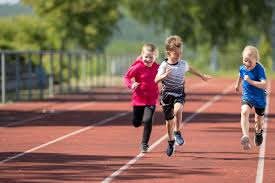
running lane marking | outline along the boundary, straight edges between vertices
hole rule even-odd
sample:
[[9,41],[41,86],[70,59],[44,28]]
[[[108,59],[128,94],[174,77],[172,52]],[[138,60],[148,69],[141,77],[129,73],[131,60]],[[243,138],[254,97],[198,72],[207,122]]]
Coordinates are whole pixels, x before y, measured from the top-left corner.
[[91,103],[82,104],[72,107],[65,111],[59,111],[54,113],[50,113],[45,115],[40,115],[27,119],[14,122],[8,124],[3,127],[12,127],[24,124],[28,122],[31,122],[36,120],[41,119],[47,116],[51,116],[52,115],[65,113],[70,111],[85,107],[89,105],[95,104],[95,102],[89,102]]
[[[231,91],[234,85],[232,84],[227,88],[223,90],[221,94],[216,95],[209,101],[202,106],[194,113],[182,122],[182,126],[183,126],[200,113],[202,112],[218,100],[224,95]],[[131,160],[126,164],[113,173],[102,181],[100,182],[103,183],[107,183],[111,182],[114,178],[121,174],[122,172],[126,170],[132,165],[145,155],[145,153],[141,153]],[[160,138],[160,139],[155,142],[149,147],[148,152],[149,152],[152,150],[161,143],[168,137],[167,134],[161,137]]]
[[62,140],[67,138],[78,134],[93,128],[97,126],[105,124],[120,117],[127,115],[130,112],[124,112],[108,118],[97,123],[78,130],[65,135],[60,137],[56,139],[43,144],[39,146],[33,148],[24,152],[18,154],[11,157],[9,157],[1,161],[0,160],[0,164],[2,164],[12,160],[20,157],[24,155],[42,148],[55,143]]
[[[130,113],[130,111],[122,113],[121,113],[112,117],[108,118],[97,123],[86,127],[73,132],[58,138],[49,142],[43,144],[39,146],[33,148],[24,152],[17,154],[11,157],[9,157],[1,161],[0,160],[0,164],[2,164],[12,160],[20,157],[24,155],[42,148],[57,142],[72,136],[83,132],[100,125],[102,125],[118,118],[126,115]],[[17,125],[32,121],[43,117],[45,116],[39,116],[25,120],[20,121],[13,123],[9,124],[12,125]],[[90,103],[86,104],[83,104],[76,107],[71,108],[70,110],[71,110],[83,107],[84,106],[92,104]],[[194,86],[196,87],[191,87],[192,89],[197,88],[201,86],[203,86],[205,85],[200,83],[196,85]],[[61,112],[53,113],[56,114],[65,112],[67,111],[63,111]],[[93,105],[96,102],[92,102]]]
[[256,179],[256,183],[262,183],[263,181],[264,167],[265,151],[266,139],[268,124],[267,125],[268,119],[268,117],[267,117],[269,110],[269,104],[271,88],[271,79],[268,84],[268,88],[267,101],[266,109],[265,120],[263,128],[263,140],[262,144],[260,148],[258,164],[257,171]]

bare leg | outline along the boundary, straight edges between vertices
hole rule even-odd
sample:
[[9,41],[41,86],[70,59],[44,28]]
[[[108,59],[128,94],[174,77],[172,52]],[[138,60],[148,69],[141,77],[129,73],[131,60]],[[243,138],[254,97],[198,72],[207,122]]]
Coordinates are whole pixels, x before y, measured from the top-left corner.
[[242,105],[241,110],[241,125],[243,136],[249,136],[249,117],[251,110],[251,108],[247,105]]
[[249,150],[251,147],[251,145],[249,137],[249,117],[251,110],[251,108],[247,105],[242,105],[241,110],[241,125],[243,136],[241,139],[241,145],[242,145],[244,150]]
[[262,129],[264,122],[264,116],[259,116],[256,112],[255,115],[255,129],[256,133],[260,133]]
[[173,141],[174,139],[173,130],[174,132],[174,119],[173,119],[166,121],[166,128],[169,140],[169,141]]
[[180,103],[176,103],[174,106],[174,110],[175,116],[174,121],[175,119],[175,124],[174,131],[179,131],[180,129],[181,124],[182,120],[182,113],[183,105]]

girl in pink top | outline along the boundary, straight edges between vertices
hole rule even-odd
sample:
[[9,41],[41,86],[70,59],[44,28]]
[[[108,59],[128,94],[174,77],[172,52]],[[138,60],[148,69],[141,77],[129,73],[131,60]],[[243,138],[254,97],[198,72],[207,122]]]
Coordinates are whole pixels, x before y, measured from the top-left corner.
[[126,86],[132,90],[133,119],[132,121],[134,127],[140,127],[143,122],[144,126],[143,137],[141,143],[141,152],[146,153],[148,150],[149,146],[148,144],[152,129],[152,123],[155,110],[158,99],[159,93],[158,84],[153,81],[157,73],[159,65],[155,61],[158,55],[158,51],[155,45],[150,43],[146,43],[142,48],[141,56],[137,58],[135,62],[131,66],[127,72],[124,77],[124,82]]

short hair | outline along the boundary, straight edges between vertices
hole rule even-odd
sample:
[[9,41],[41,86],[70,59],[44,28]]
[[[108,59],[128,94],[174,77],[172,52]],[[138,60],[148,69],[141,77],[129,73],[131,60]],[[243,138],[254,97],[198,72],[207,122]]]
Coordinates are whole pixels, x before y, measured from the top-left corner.
[[146,50],[150,52],[155,52],[156,53],[156,57],[158,57],[158,53],[159,55],[158,50],[155,44],[151,43],[147,43],[143,45],[141,55],[145,49]]
[[170,36],[166,39],[165,46],[166,51],[170,51],[177,47],[181,47],[182,45],[182,40],[180,36],[176,35],[171,35],[173,36]]
[[259,62],[260,56],[259,57],[259,52],[257,48],[253,46],[249,45],[245,47],[242,53],[242,57],[243,56],[245,52],[250,50],[252,54],[256,59],[257,62]]

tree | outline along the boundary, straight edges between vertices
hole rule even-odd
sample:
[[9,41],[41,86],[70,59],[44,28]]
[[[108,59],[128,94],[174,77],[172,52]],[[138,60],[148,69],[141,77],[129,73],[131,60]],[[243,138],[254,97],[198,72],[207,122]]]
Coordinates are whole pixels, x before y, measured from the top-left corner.
[[48,28],[48,26],[37,17],[36,18],[32,18],[29,16],[18,16],[14,17],[9,17],[4,19],[0,19],[0,25],[3,29],[0,29],[0,48],[4,49],[31,50],[35,50],[46,49],[50,47],[50,45],[53,46],[51,37],[50,37],[45,30],[49,29]]
[[58,39],[59,43],[59,49],[88,49],[92,50],[99,49],[103,49],[108,41],[115,27],[118,20],[121,16],[118,9],[119,1],[99,0],[92,0],[94,1],[86,0],[77,1],[63,0],[23,0],[23,3],[30,5],[34,8],[35,12],[51,25],[52,30],[52,34]]
[[266,5],[270,8],[272,9],[271,26],[269,27],[270,29],[271,44],[272,48],[272,71],[275,71],[275,2],[271,0],[266,0]]
[[[243,1],[235,0],[214,0],[210,1],[204,0],[168,0],[170,1],[162,0],[145,0],[143,1],[126,1],[128,6],[134,17],[144,22],[153,22],[160,23],[164,29],[170,30],[171,34],[179,34],[186,41],[197,44],[199,42],[208,42],[212,45],[214,54],[218,52],[219,48],[225,46],[229,41],[233,41],[239,39],[246,43],[250,35],[248,27],[252,28],[263,34],[267,34],[271,23],[271,9],[261,0],[241,0]],[[213,56],[215,66],[215,59],[218,56]],[[155,7],[151,9],[145,7]]]

